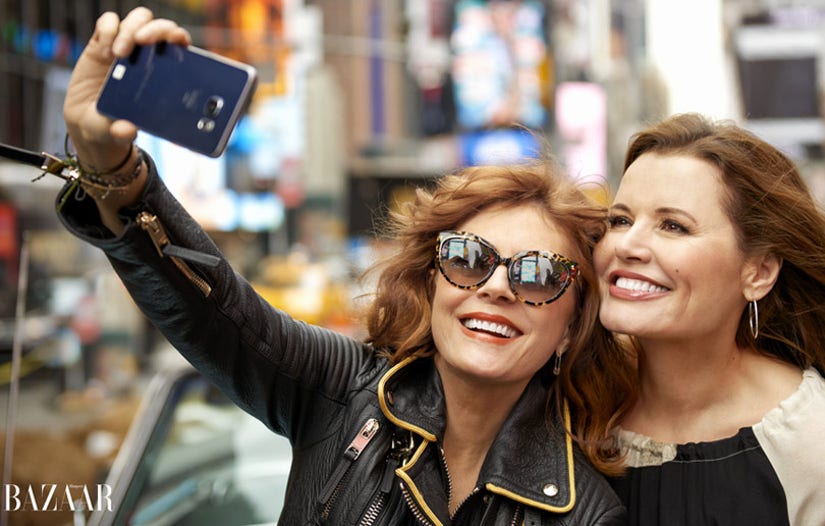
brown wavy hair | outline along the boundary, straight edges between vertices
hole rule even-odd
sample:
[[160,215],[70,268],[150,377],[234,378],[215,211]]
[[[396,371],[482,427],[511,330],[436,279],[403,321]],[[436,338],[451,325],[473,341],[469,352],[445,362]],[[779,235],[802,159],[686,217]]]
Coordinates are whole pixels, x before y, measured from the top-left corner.
[[[562,398],[568,400],[573,419],[572,434],[586,455],[596,467],[606,473],[616,473],[620,469],[618,455],[610,434],[620,399],[617,393],[628,392],[632,377],[623,352],[598,322],[599,298],[592,260],[593,247],[606,229],[606,209],[566,178],[562,169],[553,160],[509,166],[470,167],[438,179],[434,190],[418,189],[413,202],[391,214],[383,229],[395,242],[398,252],[389,258],[389,265],[375,267],[379,274],[374,298],[366,314],[367,340],[378,349],[385,349],[391,361],[397,362],[409,356],[430,356],[436,353],[430,323],[435,282],[441,274],[434,272],[437,237],[440,231],[455,229],[458,225],[491,206],[513,207],[525,204],[537,204],[570,240],[574,251],[567,256],[579,263],[580,272],[574,284],[577,295],[577,310],[571,326],[571,341],[562,361],[562,372],[552,385],[549,401],[559,410]],[[546,365],[542,372],[550,382],[553,377]]]
[[751,347],[764,354],[778,358],[802,368],[814,366],[825,375],[825,247],[825,216],[813,197],[795,164],[782,152],[764,140],[729,121],[715,121],[697,114],[690,113],[673,116],[635,135],[631,140],[624,164],[625,170],[640,156],[647,153],[690,156],[710,163],[721,171],[725,191],[723,199],[725,211],[735,228],[739,247],[746,255],[776,255],[783,261],[777,281],[771,291],[758,302],[759,318],[759,339],[755,341],[750,331],[747,309],[743,312],[736,334],[736,343],[741,347]]

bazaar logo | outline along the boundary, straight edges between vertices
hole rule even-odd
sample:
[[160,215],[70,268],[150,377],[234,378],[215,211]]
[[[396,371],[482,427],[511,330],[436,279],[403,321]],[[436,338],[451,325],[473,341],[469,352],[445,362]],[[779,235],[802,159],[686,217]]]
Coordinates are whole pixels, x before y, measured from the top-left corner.
[[3,484],[3,508],[5,512],[24,511],[112,511],[112,490],[109,484],[97,484],[90,489],[87,485],[67,484],[49,484],[29,485]]

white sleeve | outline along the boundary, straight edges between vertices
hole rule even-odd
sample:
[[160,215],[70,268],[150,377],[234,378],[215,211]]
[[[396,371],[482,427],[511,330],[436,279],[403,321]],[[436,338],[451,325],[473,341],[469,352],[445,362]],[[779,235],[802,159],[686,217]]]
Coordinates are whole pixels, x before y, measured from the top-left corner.
[[754,432],[777,475],[786,495],[790,526],[825,525],[825,379],[814,369],[809,369],[804,372],[802,381],[798,390],[765,416],[761,422],[753,427]]

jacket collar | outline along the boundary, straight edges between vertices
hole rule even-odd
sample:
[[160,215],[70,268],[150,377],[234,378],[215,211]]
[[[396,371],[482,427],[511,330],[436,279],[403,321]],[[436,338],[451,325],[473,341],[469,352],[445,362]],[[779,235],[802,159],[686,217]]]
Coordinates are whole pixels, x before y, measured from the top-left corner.
[[[576,499],[574,478],[573,443],[570,435],[565,431],[570,429],[570,418],[566,402],[564,408],[563,423],[556,423],[558,418],[547,419],[555,411],[547,405],[548,392],[538,377],[533,377],[503,425],[484,462],[479,477],[488,491],[502,495],[527,505],[559,513],[572,510]],[[399,427],[410,430],[428,442],[440,442],[445,426],[445,409],[442,385],[433,360],[428,358],[407,358],[387,371],[379,383],[378,395],[381,408],[387,418]]]

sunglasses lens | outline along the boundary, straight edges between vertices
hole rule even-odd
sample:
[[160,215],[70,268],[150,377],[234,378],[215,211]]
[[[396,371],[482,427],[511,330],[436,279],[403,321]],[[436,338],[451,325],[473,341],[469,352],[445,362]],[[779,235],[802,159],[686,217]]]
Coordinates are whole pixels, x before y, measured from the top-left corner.
[[444,274],[451,282],[457,285],[467,287],[476,285],[485,279],[490,272],[495,260],[495,255],[492,249],[479,241],[464,237],[451,237],[443,240],[440,248],[439,263]]
[[[563,293],[574,278],[575,271],[563,258],[536,251],[518,253],[508,264],[508,278],[511,287],[518,297],[531,304],[543,304],[555,300]],[[484,282],[493,274],[496,265],[503,262],[493,247],[476,236],[459,233],[444,233],[440,239],[437,259],[439,268],[446,279],[452,284],[462,288],[474,288]]]
[[509,279],[517,294],[525,300],[534,303],[543,303],[559,296],[572,279],[569,267],[561,262],[540,254],[529,253],[515,259],[509,270]]

